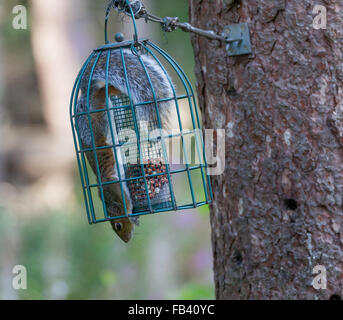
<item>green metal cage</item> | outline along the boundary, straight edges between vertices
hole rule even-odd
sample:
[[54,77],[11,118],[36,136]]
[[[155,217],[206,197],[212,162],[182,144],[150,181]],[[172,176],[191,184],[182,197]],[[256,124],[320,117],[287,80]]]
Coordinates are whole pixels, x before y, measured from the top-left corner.
[[[105,44],[93,51],[80,70],[73,88],[70,106],[70,115],[79,171],[89,224],[127,217],[134,217],[154,213],[189,209],[208,204],[212,201],[212,193],[210,181],[207,171],[207,165],[199,114],[193,89],[186,75],[176,61],[163,50],[149,40],[138,38],[134,14],[130,8],[135,34],[132,41],[123,41],[117,37],[117,42],[109,44],[107,29],[110,8],[109,6],[105,21]],[[149,84],[153,99],[149,101],[136,101],[132,95],[132,89],[135,84],[128,69],[126,51],[129,50],[133,53],[141,65]],[[145,55],[154,60],[167,78],[173,95],[162,99],[157,98],[152,78],[144,64]],[[130,211],[124,201],[122,214],[115,216],[109,214],[106,190],[111,185],[115,185],[123,200],[127,189],[133,203]],[[126,89],[115,95],[109,92],[111,73],[111,60],[114,55],[119,56],[122,70]],[[90,107],[92,103],[92,82],[100,67],[103,69],[105,88],[105,105],[95,110]],[[96,144],[98,128],[95,128],[93,118],[102,114],[107,122],[111,142],[103,147]],[[98,155],[109,150],[113,151],[116,179],[104,180],[102,160]],[[175,128],[171,132],[164,128],[160,115],[161,104],[167,102],[172,106],[170,118],[174,120]],[[145,123],[143,135],[139,116],[142,108],[151,108],[150,117]],[[84,133],[80,127],[81,120],[86,124],[90,134],[89,143],[85,144],[83,139]],[[82,98],[85,106],[81,112],[78,106]],[[107,61],[101,67],[99,61]],[[174,73],[173,81],[168,73]]]

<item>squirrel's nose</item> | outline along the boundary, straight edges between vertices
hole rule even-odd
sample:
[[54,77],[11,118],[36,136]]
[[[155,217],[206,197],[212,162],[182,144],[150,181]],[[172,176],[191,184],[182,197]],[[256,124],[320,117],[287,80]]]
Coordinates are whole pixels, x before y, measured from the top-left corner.
[[121,237],[122,240],[126,243],[128,243],[132,237],[132,233],[131,233],[129,234],[128,234],[124,236]]

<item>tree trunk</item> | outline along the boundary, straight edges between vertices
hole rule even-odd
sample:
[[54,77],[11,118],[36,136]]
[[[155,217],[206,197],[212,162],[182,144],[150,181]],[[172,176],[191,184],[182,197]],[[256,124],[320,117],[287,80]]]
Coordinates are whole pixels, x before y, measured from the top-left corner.
[[77,53],[77,49],[81,41],[73,37],[73,32],[79,31],[75,22],[79,16],[79,12],[84,12],[85,3],[79,0],[75,1],[62,0],[60,1],[48,0],[44,1],[36,0],[31,0],[32,18],[32,46],[43,100],[45,117],[50,131],[56,139],[64,139],[63,143],[68,147],[73,148],[72,140],[70,134],[70,123],[66,120],[69,116],[69,106],[70,92],[79,69],[80,60]]
[[[322,1],[274,0],[222,0],[208,1],[190,0],[190,20],[195,26],[220,32],[225,25],[245,22],[249,23],[253,51],[252,55],[228,57],[222,44],[196,36],[192,38],[196,59],[197,87],[205,128],[226,129],[226,170],[221,176],[212,176],[215,203],[211,206],[211,221],[216,295],[218,299],[318,299],[339,298],[343,293],[343,223],[342,200],[343,178],[343,88],[343,30],[343,4],[341,0]],[[327,8],[327,29],[315,29],[313,9],[316,4],[323,5]],[[315,276],[312,269],[317,265],[325,266],[327,273],[327,289],[315,289],[312,283]]]
[[29,200],[34,204],[29,207],[36,213],[48,209],[64,208],[65,204],[73,200],[73,178],[70,171],[75,162],[73,139],[70,128],[69,114],[70,94],[82,61],[78,52],[86,52],[93,46],[89,33],[89,23],[86,18],[86,2],[81,0],[62,0],[58,1],[52,0],[31,0],[30,7],[32,30],[31,35],[33,54],[39,82],[39,88],[43,104],[43,109],[49,135],[40,133],[40,137],[28,144],[29,152],[25,153],[31,155],[30,169],[34,168],[34,172],[40,172],[39,180],[35,181],[37,186],[45,192],[38,193],[33,188],[32,195],[28,193]]

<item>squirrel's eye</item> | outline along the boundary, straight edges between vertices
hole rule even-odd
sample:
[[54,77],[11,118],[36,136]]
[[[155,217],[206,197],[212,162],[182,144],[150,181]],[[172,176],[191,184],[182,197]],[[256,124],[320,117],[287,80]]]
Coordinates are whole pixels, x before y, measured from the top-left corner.
[[122,223],[116,223],[115,225],[115,229],[118,231],[122,230]]

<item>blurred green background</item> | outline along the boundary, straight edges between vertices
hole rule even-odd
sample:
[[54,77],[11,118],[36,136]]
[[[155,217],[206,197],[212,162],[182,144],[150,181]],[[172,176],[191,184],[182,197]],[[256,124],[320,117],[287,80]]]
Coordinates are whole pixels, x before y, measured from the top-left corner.
[[[143,217],[132,241],[125,245],[115,235],[108,223],[88,226],[76,165],[76,160],[69,122],[69,100],[73,82],[82,63],[94,48],[103,44],[103,22],[106,0],[36,0],[28,1],[2,0],[0,4],[0,246],[0,299],[213,299],[214,295],[209,218],[208,207],[175,213],[164,213]],[[139,21],[139,30],[142,37],[148,37],[168,52],[181,64],[194,85],[194,58],[189,34],[180,31],[164,34],[158,25]],[[181,21],[188,21],[188,0],[150,0],[144,2],[149,10],[159,16],[178,16]],[[27,290],[14,290],[12,286],[14,265],[25,265],[28,275]],[[28,26],[26,30],[16,30],[12,24],[15,15],[12,10],[17,5],[24,5],[28,11]],[[123,31],[128,39],[132,33],[130,21],[113,14],[110,30],[112,40],[115,32]]]

